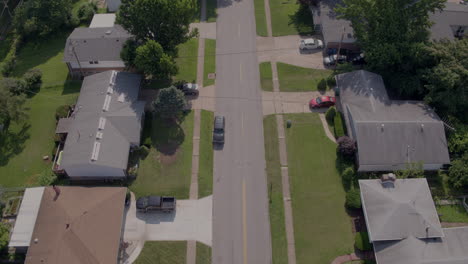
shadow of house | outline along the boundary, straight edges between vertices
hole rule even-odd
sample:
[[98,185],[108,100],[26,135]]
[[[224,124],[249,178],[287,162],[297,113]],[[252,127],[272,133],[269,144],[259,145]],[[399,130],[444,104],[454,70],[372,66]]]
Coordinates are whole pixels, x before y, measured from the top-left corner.
[[144,116],[144,102],[138,100],[141,76],[136,74],[112,71],[108,71],[89,76],[84,79],[80,94],[74,110],[70,117],[70,123],[68,127],[67,136],[63,150],[59,157],[57,171],[66,174],[72,181],[107,180],[122,180],[126,178],[129,152],[132,147],[139,145]]
[[338,108],[344,115],[348,135],[357,142],[357,150],[356,159],[358,167],[358,172],[391,171],[405,169],[408,163],[423,162],[423,170],[438,170],[450,162],[444,128],[444,124],[431,108],[420,101],[395,101],[389,99],[381,76],[364,70],[360,70],[348,73],[340,74],[335,77],[340,96],[340,104]]

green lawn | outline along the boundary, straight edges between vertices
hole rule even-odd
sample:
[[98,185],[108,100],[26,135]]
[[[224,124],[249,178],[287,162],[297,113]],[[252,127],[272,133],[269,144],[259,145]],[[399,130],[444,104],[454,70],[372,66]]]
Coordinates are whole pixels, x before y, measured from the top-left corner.
[[437,206],[437,211],[440,216],[440,220],[443,222],[461,222],[468,223],[468,214],[462,205],[445,205],[441,206]]
[[312,15],[308,7],[303,7],[295,0],[270,0],[271,21],[272,25],[272,32],[273,36],[295,35],[300,34],[302,35],[307,34],[313,34],[313,22]]
[[317,84],[324,78],[328,77],[332,71],[328,70],[317,69],[313,69],[305,68],[283,63],[277,62],[278,75],[280,87],[281,92],[317,91]]
[[187,241],[146,241],[143,249],[137,259],[132,263],[137,264],[156,264],[154,263],[163,264],[186,264],[186,257]]
[[197,242],[196,245],[196,264],[211,264],[211,247],[199,242]]
[[178,58],[176,58],[176,62],[179,68],[178,75],[174,76],[174,80],[184,80],[190,82],[196,82],[197,74],[198,38],[193,38],[188,41],[178,46]]
[[272,244],[273,264],[288,264],[287,247],[287,243],[285,229],[284,213],[282,189],[282,181],[280,168],[280,164],[278,140],[276,121],[275,115],[270,115],[265,117],[263,122],[264,128],[265,150],[266,169],[269,197],[269,209]]
[[209,73],[215,73],[216,71],[216,40],[210,39],[205,39],[205,45],[204,66],[204,77],[203,86],[207,86],[212,85],[216,82],[215,81],[214,79],[209,79],[208,76]]
[[51,156],[54,145],[53,139],[56,126],[55,113],[56,108],[61,105],[75,103],[81,86],[81,81],[67,81],[68,70],[66,64],[62,62],[65,40],[70,32],[61,32],[48,38],[47,42],[31,42],[24,44],[17,54],[17,64],[12,75],[20,76],[29,69],[35,67],[41,69],[43,73],[43,85],[37,94],[30,94],[26,102],[27,112],[29,117],[27,121],[21,124],[12,124],[6,135],[0,139],[0,176],[0,185],[8,187],[31,185],[36,185],[39,175],[43,172],[50,170],[51,164],[42,160],[42,156]]
[[[178,199],[187,199],[189,195],[191,173],[193,130],[193,111],[183,119],[180,124],[171,123],[156,116],[148,121],[145,125],[142,142],[147,142],[150,137],[151,147],[149,155],[143,160],[141,160],[136,180],[131,184],[130,189],[139,197],[151,194],[174,196]],[[148,127],[147,123],[152,124]]]
[[68,74],[68,69],[66,65],[63,61],[63,51],[67,37],[71,33],[68,31],[64,31],[50,37],[46,41],[38,43],[36,42],[30,42],[23,46],[20,50],[17,57],[17,64],[13,72],[13,75],[18,77],[25,73],[28,69],[35,68],[39,68],[43,73],[43,87],[58,86],[62,86],[66,81]]
[[345,210],[345,192],[342,186],[341,179],[335,167],[336,155],[336,145],[326,137],[318,114],[311,113],[305,114],[286,114],[284,120],[292,120],[292,128],[286,128],[286,136],[288,156],[289,172],[291,187],[295,237],[296,255],[298,264],[330,263],[335,257],[353,252],[353,238],[351,221]]
[[200,140],[199,159],[198,189],[198,194],[199,198],[201,198],[212,194],[213,188],[213,152],[212,135],[213,127],[214,113],[206,110],[201,110]]
[[273,86],[272,73],[271,62],[263,62],[259,64],[260,80],[260,82],[262,90],[267,91],[273,91]]
[[255,15],[256,23],[256,27],[257,35],[262,36],[268,36],[266,21],[266,17],[265,10],[264,0],[254,0]]

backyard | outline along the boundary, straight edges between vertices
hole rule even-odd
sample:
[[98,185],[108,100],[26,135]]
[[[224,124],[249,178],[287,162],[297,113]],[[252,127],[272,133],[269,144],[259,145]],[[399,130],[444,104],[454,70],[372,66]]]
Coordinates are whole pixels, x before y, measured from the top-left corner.
[[163,119],[158,116],[152,117],[152,115],[147,113],[145,117],[145,125],[141,142],[150,146],[149,155],[140,161],[137,178],[133,182],[130,187],[137,197],[148,195],[156,193],[160,195],[174,196],[178,199],[187,199],[189,194],[191,170],[193,131],[193,112],[189,112],[179,123],[172,121],[168,121]]
[[82,82],[67,80],[68,71],[66,64],[62,62],[65,40],[70,32],[60,32],[43,42],[31,42],[24,45],[17,55],[17,64],[13,72],[13,76],[20,76],[30,68],[40,68],[43,73],[43,83],[41,89],[35,94],[29,94],[26,104],[28,117],[25,122],[18,124],[12,124],[5,136],[1,138],[0,147],[0,175],[4,175],[0,179],[0,185],[7,187],[36,185],[40,174],[49,172],[51,167],[50,161],[43,161],[43,156],[51,156],[54,145],[53,139],[56,124],[55,115],[56,108],[61,105],[75,103]]
[[152,264],[156,263],[161,264],[186,264],[186,255],[187,241],[146,241],[143,249],[138,257],[133,263],[136,264]]
[[285,264],[288,262],[287,249],[287,243],[285,229],[284,211],[282,189],[282,181],[280,168],[280,164],[276,116],[274,115],[270,115],[265,117],[263,122],[264,126],[265,151],[266,169],[267,181],[269,193],[269,209],[272,244],[272,250],[273,264]]
[[287,114],[284,119],[292,121],[292,128],[286,128],[286,137],[293,212],[297,264],[315,264],[330,263],[335,257],[353,252],[353,239],[351,221],[345,210],[345,192],[342,186],[341,179],[335,166],[336,156],[336,145],[326,137],[318,114],[312,113],[305,114]]
[[280,88],[280,91],[285,92],[291,92],[314,91],[319,90],[318,87],[319,83],[326,78],[333,72],[329,70],[313,69],[300,67],[284,63],[277,62],[278,76]]

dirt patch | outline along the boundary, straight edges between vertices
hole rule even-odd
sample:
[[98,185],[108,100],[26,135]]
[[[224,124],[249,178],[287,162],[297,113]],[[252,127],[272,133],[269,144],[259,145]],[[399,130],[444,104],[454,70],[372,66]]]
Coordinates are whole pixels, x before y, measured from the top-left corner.
[[177,147],[172,146],[172,148],[169,146],[167,146],[167,149],[160,151],[158,159],[159,160],[161,164],[165,164],[168,165],[174,163],[177,159],[179,151],[179,148]]

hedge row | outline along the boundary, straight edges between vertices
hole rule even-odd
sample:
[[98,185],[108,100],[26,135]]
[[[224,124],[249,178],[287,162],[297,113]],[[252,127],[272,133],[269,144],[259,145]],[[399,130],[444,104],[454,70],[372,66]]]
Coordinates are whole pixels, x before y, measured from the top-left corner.
[[13,70],[15,66],[16,62],[16,52],[20,45],[21,39],[18,35],[13,37],[14,38],[9,51],[2,62],[0,62],[0,73],[5,77],[9,76]]
[[362,251],[367,251],[372,249],[372,247],[369,241],[368,233],[366,232],[357,232],[355,236],[355,247]]
[[342,119],[342,117],[341,113],[338,112],[335,116],[334,119],[334,133],[336,138],[337,138],[341,137],[345,135],[344,126]]

